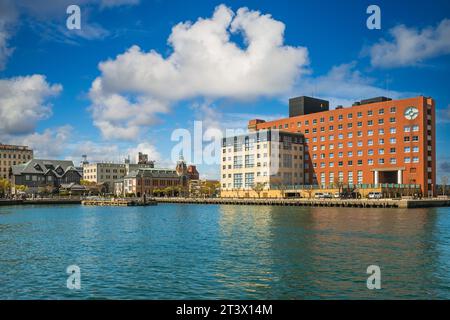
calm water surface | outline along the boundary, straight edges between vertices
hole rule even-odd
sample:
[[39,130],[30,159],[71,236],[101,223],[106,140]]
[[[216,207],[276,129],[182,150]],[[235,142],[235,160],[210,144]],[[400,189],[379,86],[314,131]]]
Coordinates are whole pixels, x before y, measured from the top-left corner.
[[[119,208],[71,206],[22,206],[0,207],[0,298],[5,299],[263,299],[313,299],[317,298],[384,299],[401,298],[450,299],[450,209],[368,209],[229,206],[161,204],[155,207],[141,207]],[[382,272],[382,289],[373,291],[366,288],[366,268],[370,265],[379,265]],[[73,291],[66,288],[66,267],[75,264],[81,268],[81,290]]]

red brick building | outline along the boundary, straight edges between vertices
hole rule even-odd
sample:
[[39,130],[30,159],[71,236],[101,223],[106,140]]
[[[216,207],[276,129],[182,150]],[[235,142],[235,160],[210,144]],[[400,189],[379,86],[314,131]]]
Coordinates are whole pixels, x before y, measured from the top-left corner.
[[412,98],[397,100],[381,97],[356,102],[350,107],[339,107],[329,111],[328,101],[305,97],[289,99],[289,117],[269,122],[257,119],[249,121],[249,130],[276,129],[286,131],[303,133],[305,137],[305,184],[328,186],[337,180],[347,184],[419,184],[424,195],[435,195],[436,181],[435,105],[433,98],[420,96]]

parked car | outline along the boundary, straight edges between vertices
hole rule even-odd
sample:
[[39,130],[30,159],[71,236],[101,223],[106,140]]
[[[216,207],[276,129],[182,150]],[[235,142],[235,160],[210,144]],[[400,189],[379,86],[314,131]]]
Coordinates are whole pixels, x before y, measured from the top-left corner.
[[324,198],[324,194],[320,192],[318,192],[314,194],[314,198],[317,199],[322,199]]
[[382,193],[380,192],[369,192],[368,197],[370,199],[381,199],[382,197]]
[[335,192],[333,195],[333,198],[341,198],[341,194],[339,192]]
[[323,198],[327,199],[331,199],[333,197],[331,193],[324,193],[323,196]]

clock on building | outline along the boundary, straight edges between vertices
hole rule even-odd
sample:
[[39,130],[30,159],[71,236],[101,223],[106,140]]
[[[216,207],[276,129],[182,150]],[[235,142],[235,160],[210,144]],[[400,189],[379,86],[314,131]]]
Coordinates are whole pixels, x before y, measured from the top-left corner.
[[410,120],[414,120],[418,116],[419,112],[417,108],[415,107],[408,107],[405,111],[404,115],[406,119]]

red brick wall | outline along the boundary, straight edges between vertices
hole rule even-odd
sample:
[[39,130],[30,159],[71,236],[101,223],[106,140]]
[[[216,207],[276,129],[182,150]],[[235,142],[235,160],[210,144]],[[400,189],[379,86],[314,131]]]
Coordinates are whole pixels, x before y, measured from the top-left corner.
[[[402,167],[402,182],[406,184],[413,183],[420,184],[425,195],[428,193],[429,188],[427,167],[428,163],[428,152],[427,131],[431,131],[431,159],[432,169],[430,186],[435,188],[436,182],[435,106],[434,99],[421,97],[396,100],[343,108],[317,113],[261,123],[248,122],[258,130],[282,126],[281,130],[293,132],[302,132],[309,141],[307,142],[309,161],[304,161],[309,164],[309,184],[313,183],[313,173],[316,173],[318,184],[320,181],[322,172],[326,173],[326,184],[329,184],[329,173],[333,172],[337,180],[339,170],[344,172],[344,182],[347,182],[348,171],[352,171],[354,184],[357,184],[357,171],[363,171],[363,183],[374,183],[374,169],[389,169],[396,170]],[[410,106],[414,106],[419,110],[419,114],[415,120],[405,119],[404,112]],[[427,130],[427,105],[431,105],[431,130]],[[404,142],[404,136],[409,136],[411,140],[414,135],[420,137],[418,142]],[[412,132],[412,125],[419,125],[419,132]],[[411,153],[404,153],[404,147],[411,146]],[[411,132],[404,132],[404,126],[411,126]],[[419,153],[413,153],[413,146],[419,146]],[[411,157],[411,163],[404,163],[404,157]],[[384,158],[385,164],[378,164],[378,158]],[[384,155],[377,154],[380,148],[384,148]],[[396,138],[396,144],[390,144],[390,138]],[[368,156],[368,149],[373,149],[374,155]],[[419,157],[419,163],[413,163],[413,157]],[[377,130],[383,128],[385,133],[381,136]],[[396,128],[396,134],[389,133],[392,127]],[[338,139],[339,132],[345,135],[342,140]],[[358,148],[357,141],[363,141],[363,146]],[[396,164],[389,163],[391,158],[396,158]],[[390,148],[396,148],[395,154],[390,154]],[[368,165],[368,159],[373,159],[374,165]],[[379,145],[379,138],[384,139],[384,145]],[[368,147],[368,140],[373,139],[373,145]],[[364,161],[362,165],[357,165],[358,158]],[[329,161],[334,161],[334,168],[329,167]],[[342,149],[337,148],[340,141],[344,144]],[[334,151],[328,148],[329,144],[334,144]],[[353,141],[353,147],[348,147],[347,142]],[[368,136],[368,130],[373,130],[373,136]],[[346,137],[349,132],[354,133],[352,138]],[[329,135],[334,135],[334,141],[329,141]],[[357,136],[358,131],[364,132],[362,137]],[[357,155],[358,150],[364,151],[362,156]],[[320,150],[321,145],[326,145],[325,151]],[[390,117],[395,117],[395,123],[390,122]],[[325,136],[325,142],[320,141],[320,136]],[[348,156],[348,151],[353,151],[353,157]],[[343,158],[338,157],[338,152],[343,152]],[[343,161],[343,167],[338,166],[338,161]],[[377,119],[383,119],[384,123],[380,125]],[[330,159],[329,154],[334,152],[334,158]],[[391,107],[395,107],[395,113],[390,112]],[[379,114],[379,109],[384,109],[384,114]],[[373,126],[368,125],[369,120],[373,120]],[[348,165],[349,160],[353,160],[353,166]],[[320,167],[321,162],[325,162],[325,168]],[[367,115],[369,110],[373,112],[372,116]],[[357,126],[357,122],[362,122],[362,127]],[[352,128],[347,127],[347,123],[352,123]],[[342,130],[337,129],[339,124],[343,126]],[[317,159],[313,160],[313,154],[317,154]],[[330,125],[334,126],[334,131],[329,129]],[[358,117],[357,112],[362,112],[362,116]],[[317,142],[313,142],[313,137],[317,137]],[[317,146],[317,151],[313,151],[313,146]],[[321,154],[325,154],[325,158],[321,160]],[[333,121],[329,121],[331,116],[335,117]],[[312,168],[314,163],[318,164],[316,168]],[[348,114],[352,114],[352,119],[348,118]],[[342,115],[343,119],[339,121],[339,115]],[[301,127],[297,126],[297,122],[301,122]],[[313,128],[316,128],[317,132],[313,134]],[[315,118],[318,124],[312,123]],[[325,118],[321,124],[320,118]],[[309,120],[309,125],[304,124]],[[320,131],[323,126],[324,132]]]

